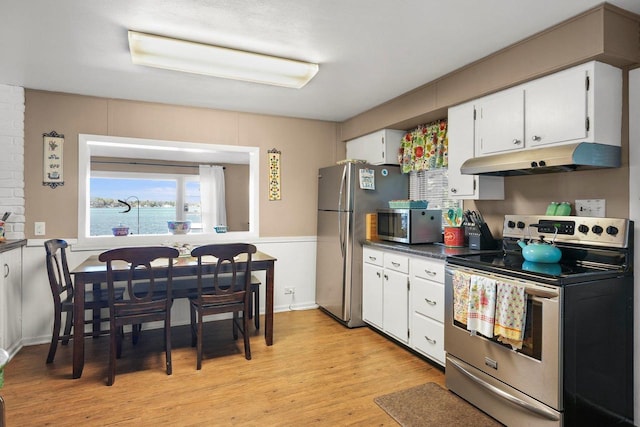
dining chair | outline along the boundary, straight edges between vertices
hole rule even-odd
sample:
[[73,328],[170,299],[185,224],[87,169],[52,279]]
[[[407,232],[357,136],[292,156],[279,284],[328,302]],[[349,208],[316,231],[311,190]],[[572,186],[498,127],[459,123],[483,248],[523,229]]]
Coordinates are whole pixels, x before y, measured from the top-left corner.
[[[74,285],[69,272],[66,250],[68,246],[67,241],[60,239],[51,239],[44,242],[46,254],[46,267],[54,305],[54,320],[51,341],[46,363],[53,363],[56,354],[58,342],[62,341],[63,346],[67,344],[72,336],[73,318],[73,311]],[[109,329],[103,329],[102,324],[110,320],[106,317],[102,317],[101,310],[108,308],[108,297],[106,289],[101,289],[99,285],[92,290],[86,290],[85,295],[85,311],[92,312],[92,319],[83,321],[83,325],[93,324],[93,332],[85,332],[84,336],[96,336],[109,334]],[[124,288],[117,288],[114,295],[115,299],[122,299]],[[62,313],[66,313],[64,330],[61,336],[62,320]]]
[[[233,339],[238,339],[238,329],[243,334],[245,358],[251,360],[249,337],[249,323],[251,284],[251,259],[256,250],[255,245],[240,243],[231,244],[214,244],[201,246],[192,250],[191,255],[197,258],[197,296],[190,299],[191,328],[192,332],[192,346],[197,346],[197,370],[201,370],[202,364],[203,334],[203,317],[207,315],[226,313],[233,313],[232,324]],[[203,257],[211,256],[216,258],[215,265],[203,263]],[[241,263],[236,262],[240,255],[246,256],[246,261]],[[242,311],[242,323],[238,316]]]
[[[115,380],[116,366],[116,358],[120,358],[125,325],[131,325],[134,329],[147,322],[164,321],[164,344],[166,359],[166,369],[167,375],[172,375],[171,348],[171,332],[170,317],[172,301],[171,292],[173,261],[179,254],[177,249],[163,246],[153,247],[133,247],[117,248],[99,254],[99,260],[106,263],[110,318],[110,334],[109,367],[107,385],[112,386]],[[126,295],[121,299],[116,298],[116,284],[119,280],[126,282]],[[159,260],[166,260],[167,268],[153,270],[152,262]],[[164,292],[160,293],[156,292],[156,279],[160,279],[164,285]],[[116,270],[122,270],[124,266],[125,274],[119,271],[116,279]],[[121,263],[116,267],[116,261]]]

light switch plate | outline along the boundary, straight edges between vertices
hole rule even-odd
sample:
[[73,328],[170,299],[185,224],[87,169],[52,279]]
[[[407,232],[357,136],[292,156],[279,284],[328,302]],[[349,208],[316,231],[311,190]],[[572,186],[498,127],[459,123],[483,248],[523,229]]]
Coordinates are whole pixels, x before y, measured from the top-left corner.
[[39,236],[47,234],[45,232],[45,222],[35,222],[34,230],[34,234]]
[[583,200],[575,200],[575,210],[577,216],[594,217],[605,217],[605,199],[585,199]]

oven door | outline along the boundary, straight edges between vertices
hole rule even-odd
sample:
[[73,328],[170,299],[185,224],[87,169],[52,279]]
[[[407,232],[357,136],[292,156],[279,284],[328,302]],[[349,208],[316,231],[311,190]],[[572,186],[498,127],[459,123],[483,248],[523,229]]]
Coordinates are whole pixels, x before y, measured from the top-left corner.
[[[447,387],[503,422],[508,421],[510,417],[500,412],[501,405],[510,410],[522,411],[519,416],[529,413],[533,418],[541,421],[541,425],[554,425],[560,421],[563,408],[562,396],[561,347],[559,343],[561,335],[561,296],[562,288],[523,281],[468,268],[448,265],[445,277],[445,350],[447,354],[446,374]],[[480,335],[471,335],[464,324],[454,321],[453,310],[453,274],[457,270],[470,275],[484,276],[506,283],[518,283],[524,285],[527,296],[527,314],[523,349],[517,351],[506,345]]]

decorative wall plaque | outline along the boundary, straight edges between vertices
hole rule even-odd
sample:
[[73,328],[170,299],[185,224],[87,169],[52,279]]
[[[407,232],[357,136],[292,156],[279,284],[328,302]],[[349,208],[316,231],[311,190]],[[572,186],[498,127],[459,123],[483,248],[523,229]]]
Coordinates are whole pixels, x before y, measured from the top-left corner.
[[277,200],[281,200],[281,186],[280,163],[280,154],[282,153],[274,148],[268,151],[269,165],[269,201]]
[[47,185],[53,188],[64,185],[63,170],[63,152],[64,136],[54,131],[43,134],[43,166],[43,185]]

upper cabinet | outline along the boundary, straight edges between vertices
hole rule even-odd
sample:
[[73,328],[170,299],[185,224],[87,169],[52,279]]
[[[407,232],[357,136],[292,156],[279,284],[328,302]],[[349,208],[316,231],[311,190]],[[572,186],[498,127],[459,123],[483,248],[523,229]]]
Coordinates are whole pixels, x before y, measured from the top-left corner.
[[346,159],[363,160],[370,164],[378,165],[387,164],[398,164],[398,154],[402,139],[406,132],[402,130],[384,129],[346,142]]
[[476,112],[475,156],[481,156],[554,144],[564,144],[580,142],[595,142],[612,145],[621,145],[622,85],[622,70],[609,65],[593,61],[530,82],[474,101]]
[[461,199],[488,199],[499,200],[504,199],[504,177],[470,175],[461,175],[460,166],[468,159],[474,157],[475,123],[475,106],[472,101],[449,109],[448,114],[448,184],[450,197]]

